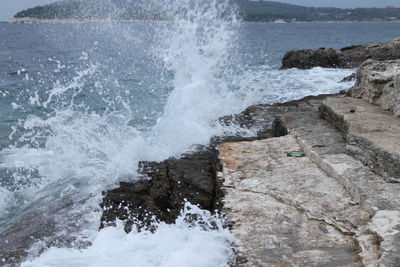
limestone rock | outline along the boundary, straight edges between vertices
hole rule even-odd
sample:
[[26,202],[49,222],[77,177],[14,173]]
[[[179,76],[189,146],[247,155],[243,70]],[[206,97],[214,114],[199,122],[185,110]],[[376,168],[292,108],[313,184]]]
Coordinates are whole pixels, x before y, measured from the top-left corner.
[[[277,124],[280,133],[288,132],[291,136],[260,141],[223,144],[219,146],[221,159],[224,164],[222,178],[224,182],[224,210],[227,214],[233,232],[239,241],[237,266],[305,266],[312,265],[311,261],[334,266],[357,266],[358,263],[335,262],[334,257],[323,253],[324,261],[319,259],[315,249],[311,256],[312,260],[296,261],[298,255],[304,255],[308,253],[290,254],[290,249],[302,247],[296,242],[280,242],[280,231],[285,231],[288,222],[280,218],[293,218],[297,222],[301,221],[301,229],[293,230],[294,236],[318,236],[318,231],[310,233],[308,227],[313,224],[313,219],[327,223],[336,229],[339,237],[344,233],[351,238],[358,248],[357,252],[364,266],[398,266],[399,257],[397,235],[397,223],[389,223],[386,228],[372,223],[383,218],[386,213],[395,214],[400,210],[400,184],[387,182],[360,161],[358,156],[354,157],[347,153],[354,146],[353,139],[346,139],[349,126],[341,115],[321,109],[323,119],[317,107],[326,99],[340,101],[355,100],[351,106],[339,104],[347,114],[363,113],[366,107],[373,109],[369,115],[375,116],[371,123],[365,123],[369,117],[356,117],[359,125],[370,124],[381,129],[374,134],[374,129],[370,129],[372,136],[379,137],[386,134],[393,141],[398,140],[399,131],[393,130],[399,120],[388,112],[383,111],[378,107],[361,100],[336,96],[332,97],[318,96],[281,104],[252,106],[242,113],[235,116],[236,121],[247,121],[254,125],[267,123],[272,127],[270,131],[274,132]],[[331,192],[342,194],[351,208],[344,208],[339,200],[331,200],[339,206],[334,208],[318,197],[324,195],[321,183],[337,184],[328,186]],[[298,165],[288,165],[282,152],[279,157],[274,154],[280,150],[303,150],[312,162],[308,164],[305,159]],[[307,182],[313,183],[314,197],[324,208],[307,199]],[[371,146],[365,145],[360,148],[360,155],[371,156]],[[301,216],[295,214],[291,208],[304,212],[310,221],[299,219]],[[339,254],[345,259],[349,260],[349,255],[343,249]],[[398,170],[392,166],[388,166],[388,171]],[[316,171],[309,171],[314,162]],[[292,140],[293,136],[297,139],[298,145]],[[374,156],[379,159],[382,155],[378,154]],[[263,251],[264,246],[270,249]],[[264,229],[272,229],[269,233]],[[330,123],[341,130],[335,129]],[[296,228],[289,223],[289,227]]]
[[353,97],[365,100],[370,103],[382,106],[386,110],[392,111],[395,115],[400,116],[400,59],[398,60],[382,61],[368,60],[361,66],[357,72],[357,81],[354,87],[351,88],[348,94]]
[[351,234],[355,229],[351,217],[361,217],[359,208],[352,205],[351,197],[342,186],[334,179],[328,176],[315,165],[308,157],[298,158],[287,157],[287,152],[301,150],[295,138],[288,136],[258,141],[222,144],[218,147],[223,165],[224,210],[232,226],[232,233],[239,241],[238,245],[239,258],[237,266],[361,266],[358,256],[357,245]]
[[329,121],[337,128],[346,134],[347,144],[347,150],[368,166],[375,172],[383,176],[387,182],[400,182],[400,144],[399,140],[400,128],[400,119],[394,116],[389,111],[384,111],[379,107],[368,103],[362,100],[348,97],[343,98],[329,98],[321,103],[321,109],[322,116]]

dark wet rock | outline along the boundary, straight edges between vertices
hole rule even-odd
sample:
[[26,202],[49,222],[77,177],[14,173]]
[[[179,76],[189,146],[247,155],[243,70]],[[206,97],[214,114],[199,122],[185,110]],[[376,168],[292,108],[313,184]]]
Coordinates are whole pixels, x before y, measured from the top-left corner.
[[314,67],[318,67],[331,68],[339,67],[340,63],[339,58],[339,54],[336,50],[329,48],[321,48],[317,50],[310,50],[290,51],[285,54],[283,58],[282,69],[294,68],[305,69],[309,69]]
[[356,45],[343,48],[340,50],[336,50],[329,48],[322,48],[315,50],[302,50],[290,51],[285,54],[282,61],[282,69],[294,68],[305,69],[309,69],[314,67],[337,68],[355,68],[360,66],[365,61],[369,59],[380,60],[389,60],[400,59],[400,38],[388,43],[383,43],[368,45]]
[[198,151],[184,155],[180,158],[171,158],[161,162],[141,162],[139,165],[139,173],[144,176],[144,180],[120,183],[119,187],[106,193],[101,205],[104,210],[102,218],[102,226],[112,223],[117,219],[126,221],[126,231],[130,232],[132,224],[137,226],[139,230],[143,228],[152,230],[152,223],[154,220],[161,221],[168,223],[174,223],[185,202],[187,201],[206,210],[213,211],[217,207],[220,194],[217,189],[216,184],[216,173],[219,167],[216,152],[212,146],[199,148]]
[[338,82],[340,83],[349,82],[357,79],[357,77],[356,73],[354,73],[344,78],[340,81]]
[[[77,222],[85,223],[84,215],[77,211],[72,215],[67,212],[75,205],[83,205],[88,200],[77,194],[66,194],[63,196],[55,194],[47,196],[43,198],[39,198],[28,206],[21,210],[17,210],[18,214],[14,216],[12,220],[4,222],[0,227],[0,266],[18,266],[28,255],[33,256],[41,254],[47,248],[52,246],[61,247],[83,247],[88,244],[77,240],[74,236],[69,234],[78,231],[80,224]],[[44,191],[50,191],[51,189],[45,187]]]

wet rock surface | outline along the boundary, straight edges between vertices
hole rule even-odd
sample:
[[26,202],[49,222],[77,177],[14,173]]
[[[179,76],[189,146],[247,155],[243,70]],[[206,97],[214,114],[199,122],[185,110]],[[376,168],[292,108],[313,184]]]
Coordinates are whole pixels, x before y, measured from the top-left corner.
[[126,221],[125,231],[129,232],[132,226],[137,227],[139,231],[143,228],[152,230],[152,223],[154,220],[169,223],[174,223],[185,203],[187,201],[206,210],[213,211],[217,207],[220,196],[216,182],[216,173],[219,167],[216,153],[214,147],[201,147],[195,152],[185,155],[178,159],[172,158],[166,160],[162,162],[141,162],[139,165],[139,173],[145,177],[137,182],[128,182],[120,183],[119,187],[106,193],[101,205],[104,211],[102,218],[102,227],[113,222],[117,219]]
[[351,97],[360,98],[372,104],[379,105],[385,110],[389,110],[399,117],[400,115],[400,60],[378,61],[372,60],[368,60],[357,70],[357,81],[354,87],[351,88],[348,93]]
[[285,54],[282,61],[282,69],[294,68],[305,69],[309,69],[315,67],[334,68],[338,68],[341,64],[339,56],[339,52],[331,48],[322,48],[315,50],[309,50],[311,49],[296,51],[290,51]]
[[357,79],[357,77],[356,73],[354,73],[344,78],[340,81],[338,82],[340,83],[349,82]]
[[309,69],[314,67],[337,68],[355,68],[360,66],[365,61],[369,59],[380,60],[389,60],[400,59],[400,39],[397,39],[392,42],[368,45],[356,45],[343,48],[340,50],[336,50],[329,48],[322,48],[314,50],[304,50],[290,51],[285,54],[282,61],[282,69],[294,68],[305,69]]
[[[81,212],[68,213],[72,206],[84,206],[87,200],[79,193],[71,191],[70,193],[48,195],[41,197],[40,191],[37,198],[33,203],[22,210],[19,210],[12,220],[7,222],[4,227],[0,227],[0,266],[19,266],[21,262],[29,256],[34,257],[41,254],[47,248],[51,246],[60,247],[83,247],[88,245],[86,241],[79,240],[73,235],[68,235],[68,233],[73,233],[78,231],[82,224],[88,223]],[[59,186],[67,188],[67,185],[60,183]],[[43,191],[49,190],[49,188],[44,188]],[[47,203],[46,207],[42,203]]]

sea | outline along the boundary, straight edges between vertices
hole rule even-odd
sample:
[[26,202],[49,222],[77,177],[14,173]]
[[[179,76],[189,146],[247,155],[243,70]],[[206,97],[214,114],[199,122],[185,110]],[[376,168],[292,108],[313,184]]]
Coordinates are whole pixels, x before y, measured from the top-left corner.
[[[329,69],[321,68],[280,70],[281,60],[286,51],[297,49],[314,49],[322,47],[340,48],[351,45],[391,41],[400,36],[400,22],[283,23],[255,23],[243,22],[225,6],[210,0],[211,4],[200,4],[193,6],[183,15],[176,14],[172,21],[146,21],[131,23],[108,21],[93,23],[0,23],[0,236],[8,236],[9,240],[0,240],[0,255],[6,255],[8,244],[24,243],[23,238],[32,240],[23,266],[227,266],[234,256],[233,239],[220,217],[194,207],[183,212],[174,225],[158,223],[156,232],[124,232],[123,221],[99,231],[101,208],[102,192],[117,187],[119,182],[141,179],[137,174],[138,161],[160,161],[195,149],[195,144],[207,144],[212,136],[232,134],[253,135],[257,129],[248,130],[220,125],[217,120],[221,116],[238,113],[253,104],[282,102],[301,98],[308,95],[336,93],[352,86],[354,82],[339,83],[343,78],[352,74],[355,69]],[[186,212],[197,213],[215,222],[209,228],[183,220]],[[0,257],[0,265],[6,265],[8,259]]]

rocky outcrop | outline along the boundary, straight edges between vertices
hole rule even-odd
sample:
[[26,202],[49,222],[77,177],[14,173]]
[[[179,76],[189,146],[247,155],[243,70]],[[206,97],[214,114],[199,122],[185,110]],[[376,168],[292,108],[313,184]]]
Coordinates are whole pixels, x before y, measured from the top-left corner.
[[214,211],[218,204],[218,200],[220,196],[216,182],[216,173],[219,167],[217,157],[215,151],[212,147],[199,147],[196,152],[185,155],[178,159],[171,158],[159,163],[155,162],[141,162],[139,165],[139,172],[143,177],[139,181],[133,182],[121,182],[119,187],[106,193],[101,205],[104,211],[102,218],[102,227],[113,222],[117,219],[122,220],[126,222],[125,227],[126,232],[130,232],[133,225],[140,230],[143,228],[149,230],[153,230],[153,221],[159,221],[170,223],[174,223],[186,201],[198,206],[205,210]]
[[389,60],[400,59],[400,38],[388,43],[384,43],[368,45],[357,45],[343,48],[340,50],[336,50],[329,48],[322,48],[315,50],[302,50],[290,51],[285,54],[282,61],[282,69],[294,68],[305,69],[309,69],[314,67],[337,68],[355,68],[360,66],[365,61],[369,59],[380,60]]
[[395,115],[400,116],[400,58],[399,60],[381,61],[369,60],[363,63],[357,72],[357,81],[354,87],[349,90],[348,94],[353,97],[362,99],[372,104],[379,105],[386,110],[392,111]]
[[309,69],[315,67],[333,68],[337,68],[341,65],[339,57],[339,52],[331,48],[321,48],[316,50],[310,50],[290,51],[285,54],[282,61],[282,65],[281,69],[295,68],[304,69]]

